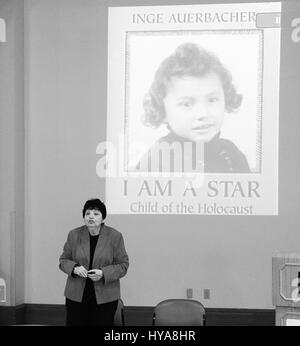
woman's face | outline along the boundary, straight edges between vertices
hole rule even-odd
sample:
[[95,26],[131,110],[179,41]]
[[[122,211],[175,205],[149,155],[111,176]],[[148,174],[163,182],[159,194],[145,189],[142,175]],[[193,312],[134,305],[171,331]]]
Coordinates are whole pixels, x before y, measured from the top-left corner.
[[95,209],[87,209],[85,213],[84,220],[87,227],[98,227],[100,226],[103,219],[102,217],[102,213],[99,210]]
[[209,142],[220,130],[222,126],[225,112],[225,97],[221,81],[216,73],[212,72],[200,77],[187,76],[179,77],[173,77],[168,88],[166,96],[164,99],[165,115],[165,119],[172,131],[182,138],[196,142],[200,141]]

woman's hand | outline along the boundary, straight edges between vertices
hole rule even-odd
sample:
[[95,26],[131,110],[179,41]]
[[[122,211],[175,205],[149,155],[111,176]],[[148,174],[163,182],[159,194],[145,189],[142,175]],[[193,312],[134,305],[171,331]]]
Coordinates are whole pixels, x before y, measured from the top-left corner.
[[88,271],[86,269],[84,266],[76,266],[74,269],[74,274],[75,274],[81,277],[86,278],[87,276]]
[[103,276],[103,271],[99,269],[93,269],[91,270],[87,273],[87,274],[90,279],[95,282],[100,280]]

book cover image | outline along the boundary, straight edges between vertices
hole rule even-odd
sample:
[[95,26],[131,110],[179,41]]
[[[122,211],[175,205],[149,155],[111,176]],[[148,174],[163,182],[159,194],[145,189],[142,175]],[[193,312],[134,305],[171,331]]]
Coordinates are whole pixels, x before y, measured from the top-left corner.
[[240,4],[228,4],[176,6],[120,7],[109,8],[108,37],[108,94],[107,139],[104,151],[100,143],[96,151],[100,156],[97,167],[97,174],[106,178],[106,202],[112,214],[182,214],[205,215],[278,215],[278,153],[280,34],[281,3],[245,3]]

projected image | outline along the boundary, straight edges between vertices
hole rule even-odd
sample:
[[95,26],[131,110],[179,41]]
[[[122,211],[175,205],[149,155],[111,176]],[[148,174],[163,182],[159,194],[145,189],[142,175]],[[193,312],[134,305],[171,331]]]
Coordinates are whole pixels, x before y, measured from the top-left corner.
[[260,30],[235,31],[163,32],[127,32],[126,63],[127,72],[126,83],[127,96],[125,112],[126,166],[128,171],[174,172],[172,171],[215,173],[255,173],[261,170],[261,114],[262,36]]
[[280,63],[281,31],[280,26],[281,4],[277,3],[240,3],[200,5],[113,7],[109,8],[108,33],[108,87],[107,110],[107,146],[97,146],[97,176],[106,178],[106,194],[109,205],[114,214],[211,215],[278,215],[278,152]]

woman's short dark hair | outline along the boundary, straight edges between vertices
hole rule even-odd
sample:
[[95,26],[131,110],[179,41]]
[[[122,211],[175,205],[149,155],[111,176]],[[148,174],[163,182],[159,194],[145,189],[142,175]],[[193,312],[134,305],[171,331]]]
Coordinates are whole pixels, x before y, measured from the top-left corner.
[[173,77],[181,77],[186,76],[201,77],[213,72],[217,74],[221,81],[224,92],[225,100],[225,108],[227,112],[232,112],[238,108],[242,101],[242,95],[237,93],[235,87],[232,82],[232,78],[231,74],[214,54],[193,43],[183,43],[174,52],[161,63],[155,74],[154,80],[147,94],[145,95],[143,103],[144,112],[142,120],[145,125],[153,127],[158,127],[163,123],[165,116],[165,110],[163,101],[167,93],[167,89]]
[[106,218],[107,212],[105,204],[99,199],[90,199],[85,202],[82,213],[83,217],[84,217],[87,210],[98,210],[101,212],[103,220]]

